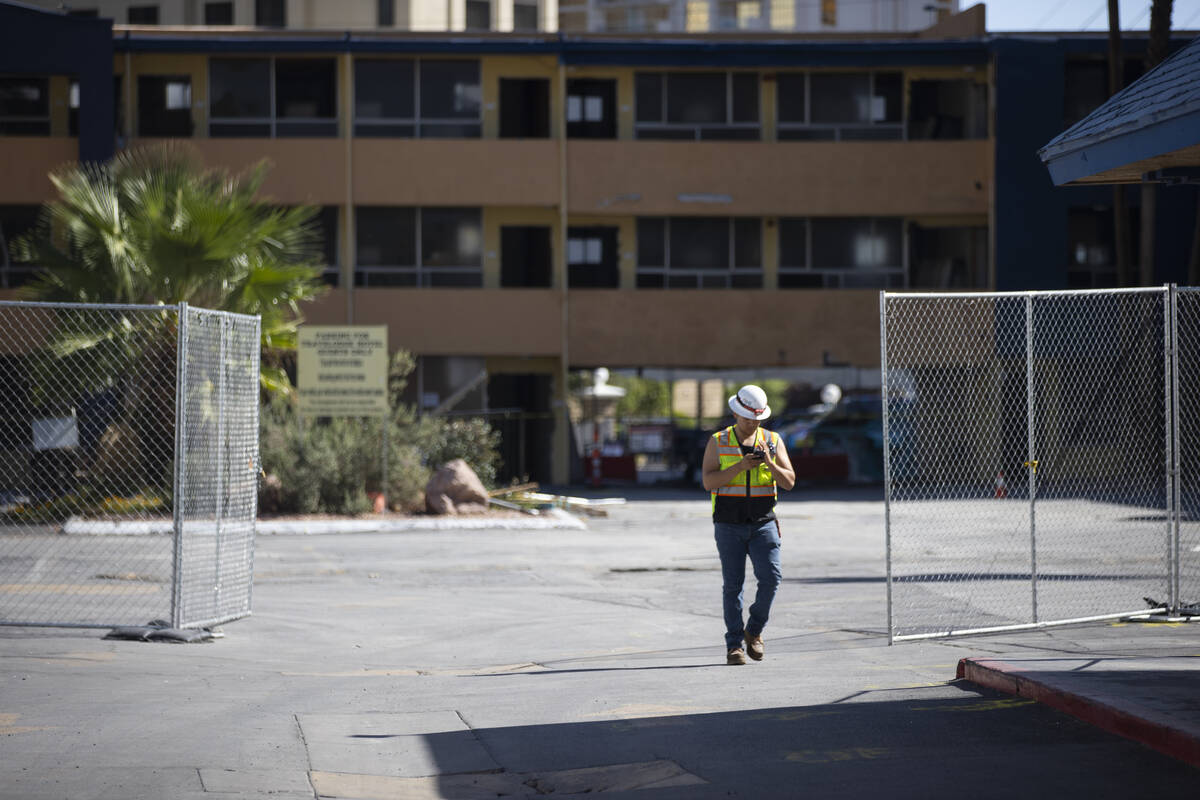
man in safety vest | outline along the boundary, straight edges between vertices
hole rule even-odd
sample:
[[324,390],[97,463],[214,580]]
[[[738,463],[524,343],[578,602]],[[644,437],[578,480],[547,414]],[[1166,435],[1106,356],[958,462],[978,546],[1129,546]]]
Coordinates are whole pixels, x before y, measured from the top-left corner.
[[[781,576],[780,552],[781,538],[775,512],[777,488],[791,489],[795,482],[794,471],[781,438],[773,432],[762,429],[759,424],[771,415],[765,392],[757,385],[745,385],[728,401],[736,424],[714,434],[707,443],[702,466],[702,483],[711,492],[716,544],[722,564],[724,617],[727,665],[745,665],[746,652],[754,661],[764,658],[762,634]],[[747,554],[751,561],[757,584],[756,600],[749,609],[749,622],[743,620],[743,587]]]

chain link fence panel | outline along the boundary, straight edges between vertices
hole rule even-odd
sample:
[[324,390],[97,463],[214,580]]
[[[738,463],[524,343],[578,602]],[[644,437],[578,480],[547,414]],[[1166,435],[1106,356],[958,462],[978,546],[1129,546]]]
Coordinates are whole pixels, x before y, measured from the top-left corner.
[[1175,315],[1177,366],[1178,381],[1175,387],[1178,473],[1177,513],[1178,535],[1171,555],[1177,588],[1176,604],[1200,610],[1200,288],[1180,288],[1175,291]]
[[1166,289],[1132,291],[935,295],[882,295],[881,305],[887,486],[889,631],[893,640],[1123,615],[1144,610],[1146,597],[1167,599],[1170,583],[1167,561],[1172,539],[1169,503],[1170,413],[1170,314]]
[[[256,502],[259,319],[177,306],[127,306],[4,302],[0,304],[0,624],[87,627],[140,626],[159,619],[180,627],[198,627],[243,616],[249,612],[249,581]],[[180,435],[189,421],[212,441],[186,440]],[[189,381],[184,365],[193,362],[212,364]],[[203,469],[186,465],[204,453],[211,458]],[[220,463],[223,477],[214,481],[210,470]],[[202,330],[192,342],[187,333],[194,327]],[[224,514],[218,525],[217,498]]]

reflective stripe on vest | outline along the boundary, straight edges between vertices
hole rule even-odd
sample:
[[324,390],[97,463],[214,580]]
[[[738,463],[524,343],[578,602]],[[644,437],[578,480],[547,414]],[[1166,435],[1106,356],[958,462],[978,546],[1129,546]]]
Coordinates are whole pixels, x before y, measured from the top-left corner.
[[[736,476],[733,481],[712,491],[712,506],[715,511],[717,497],[776,497],[777,491],[774,475],[764,463]],[[743,457],[734,426],[712,435],[716,441],[719,459],[720,469],[724,470],[739,462]],[[755,431],[754,447],[766,447],[766,440],[778,446],[777,434],[760,428]],[[749,476],[749,492],[747,492],[747,476]]]

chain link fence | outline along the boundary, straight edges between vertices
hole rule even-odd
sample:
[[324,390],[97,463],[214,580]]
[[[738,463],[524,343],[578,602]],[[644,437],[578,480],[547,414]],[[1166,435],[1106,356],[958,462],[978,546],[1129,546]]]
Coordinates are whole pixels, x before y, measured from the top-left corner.
[[1,302],[0,307],[0,624],[85,627],[139,626],[160,619],[176,627],[204,627],[249,614],[258,463],[259,318],[180,306],[93,305]]
[[1175,520],[1178,527],[1173,552],[1173,578],[1178,589],[1175,599],[1177,604],[1200,604],[1200,288],[1179,288],[1174,291],[1174,316],[1177,344],[1175,373],[1178,377],[1173,387],[1174,405],[1177,410],[1173,420],[1174,426],[1177,484]]
[[[1167,287],[1141,290],[938,295],[882,294],[881,301],[887,514],[889,636],[895,640],[1125,616],[1147,610],[1147,598],[1176,609],[1181,595],[1200,601],[1195,546],[1200,535],[1200,491],[1200,444],[1187,442],[1195,394],[1187,382],[1200,376],[1200,295]],[[1183,457],[1178,489],[1172,468],[1177,455]],[[1179,299],[1178,326],[1172,310]]]

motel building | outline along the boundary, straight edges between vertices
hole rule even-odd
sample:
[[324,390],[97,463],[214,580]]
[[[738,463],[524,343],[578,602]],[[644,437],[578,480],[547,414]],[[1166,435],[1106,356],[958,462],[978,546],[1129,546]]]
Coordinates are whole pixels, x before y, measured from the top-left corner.
[[[385,26],[374,3],[363,4],[361,26],[318,15],[254,21],[255,3],[179,3],[191,15],[138,17],[128,7],[82,15],[0,0],[0,231],[8,240],[26,229],[52,190],[46,173],[66,161],[106,159],[121,148],[183,139],[210,165],[242,169],[266,157],[274,164],[265,190],[278,204],[315,204],[325,233],[327,294],[305,312],[310,324],[388,325],[389,346],[418,356],[411,400],[427,410],[490,413],[503,423],[503,454],[513,474],[560,485],[580,476],[580,455],[568,417],[568,377],[576,370],[637,368],[680,377],[750,369],[819,381],[833,369],[879,374],[879,290],[1001,290],[1102,287],[1115,281],[1111,187],[1053,188],[1036,150],[1106,99],[1106,37],[1090,34],[986,35],[982,5],[945,15],[924,29],[865,33],[759,30],[682,33],[559,33],[556,7],[505,0],[468,26],[469,2],[451,6],[451,32],[422,32],[412,4]],[[1154,282],[1184,282],[1197,204],[1195,186],[1163,189],[1158,208]],[[6,258],[0,262],[0,297],[9,298],[30,272]],[[1124,43],[1129,79],[1139,74],[1146,40],[1131,33]],[[1137,191],[1129,192],[1130,219],[1138,219]],[[1196,36],[1176,31],[1175,47]]]

